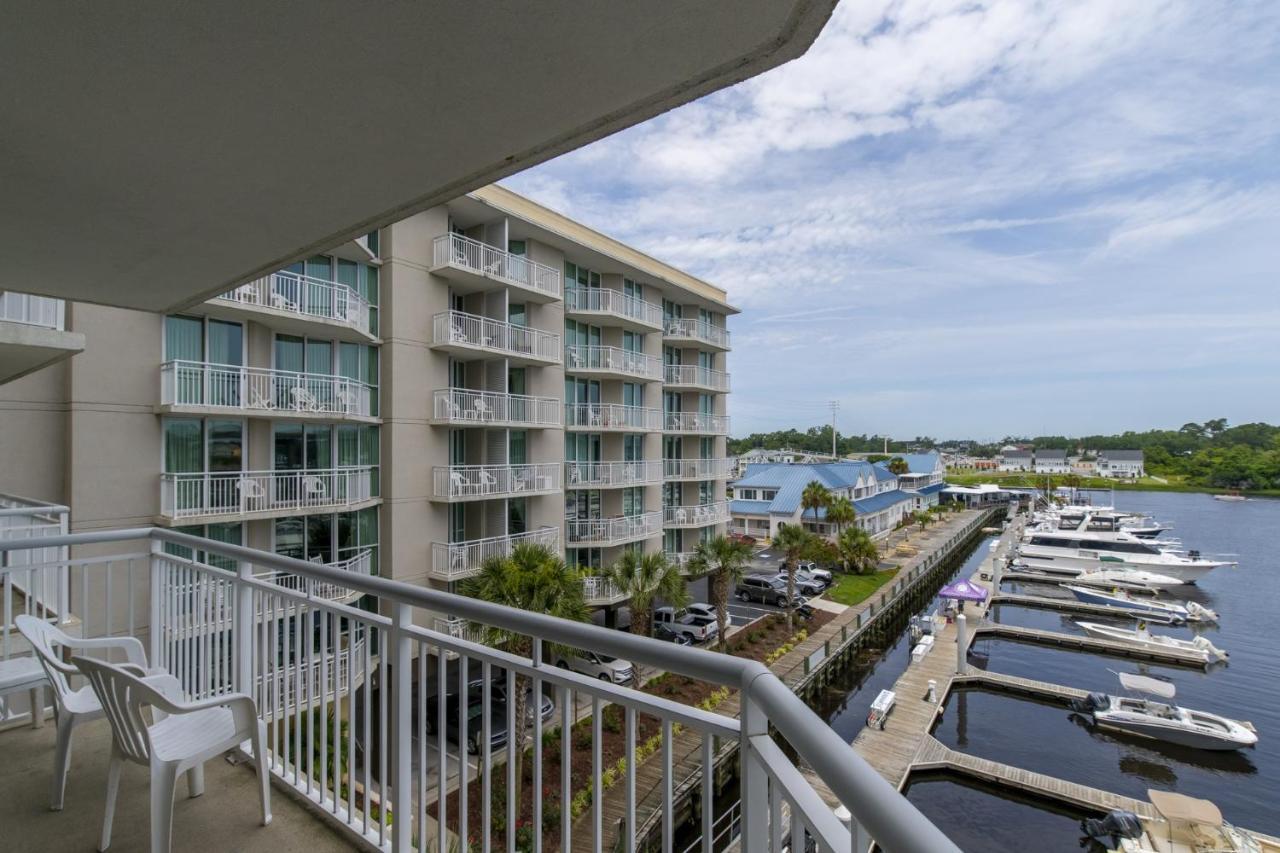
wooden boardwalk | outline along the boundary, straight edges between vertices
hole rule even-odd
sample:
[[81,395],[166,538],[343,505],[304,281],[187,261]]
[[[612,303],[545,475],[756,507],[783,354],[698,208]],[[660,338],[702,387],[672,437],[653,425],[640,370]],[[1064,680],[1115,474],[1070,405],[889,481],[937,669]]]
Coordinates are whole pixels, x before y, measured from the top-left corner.
[[1127,658],[1199,668],[1205,667],[1207,663],[1205,655],[1175,648],[1155,649],[1134,646],[1127,643],[1093,637],[987,622],[975,628],[975,637],[994,636],[1024,642]]
[[1026,678],[970,668],[965,674],[953,676],[950,683],[953,688],[963,686],[979,686],[1014,694],[1066,704],[1075,699],[1084,698],[1087,694],[1086,690],[1063,685]]
[[1081,602],[1074,599],[1046,597],[997,592],[992,598],[991,604],[1007,604],[1117,618],[1135,619],[1144,618],[1150,615],[1139,611],[1105,605]]

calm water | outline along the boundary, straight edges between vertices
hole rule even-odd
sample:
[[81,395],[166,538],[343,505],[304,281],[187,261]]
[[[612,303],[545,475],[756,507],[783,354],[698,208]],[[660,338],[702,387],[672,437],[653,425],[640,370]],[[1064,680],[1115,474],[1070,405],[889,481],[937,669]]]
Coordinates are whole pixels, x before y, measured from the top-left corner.
[[[1273,834],[1280,833],[1280,648],[1275,629],[1280,598],[1280,564],[1273,541],[1280,528],[1280,501],[1217,502],[1206,494],[1116,493],[1118,507],[1148,512],[1175,526],[1170,534],[1206,554],[1235,554],[1240,567],[1215,570],[1189,596],[1218,611],[1221,624],[1201,630],[1218,646],[1231,654],[1230,664],[1203,671],[1155,665],[999,640],[986,640],[974,645],[972,662],[995,671],[1116,693],[1119,683],[1109,670],[1148,673],[1167,678],[1177,684],[1179,704],[1253,722],[1261,735],[1257,748],[1233,753],[1210,753],[1093,731],[1062,708],[991,693],[967,692],[953,697],[935,734],[945,744],[980,756],[1135,797],[1144,797],[1148,788],[1157,787],[1214,800],[1230,822]],[[1071,619],[1054,612],[1003,606],[993,616],[1003,623],[1078,633]],[[992,817],[979,809],[980,820],[969,820],[970,811],[956,806],[939,811],[939,825],[962,836]],[[953,783],[941,782],[963,800],[976,794]],[[1050,587],[1025,585],[1023,591],[1043,595],[1060,594]],[[1192,630],[1155,626],[1153,630],[1189,637]]]

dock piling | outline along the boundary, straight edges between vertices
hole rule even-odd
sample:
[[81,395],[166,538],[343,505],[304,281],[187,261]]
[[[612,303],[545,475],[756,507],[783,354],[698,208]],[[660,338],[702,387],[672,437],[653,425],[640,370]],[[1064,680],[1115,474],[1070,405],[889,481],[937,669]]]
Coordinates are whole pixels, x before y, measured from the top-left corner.
[[965,615],[962,613],[957,615],[956,620],[957,626],[956,649],[956,674],[961,675],[965,674],[967,670],[967,649],[968,641],[967,620]]

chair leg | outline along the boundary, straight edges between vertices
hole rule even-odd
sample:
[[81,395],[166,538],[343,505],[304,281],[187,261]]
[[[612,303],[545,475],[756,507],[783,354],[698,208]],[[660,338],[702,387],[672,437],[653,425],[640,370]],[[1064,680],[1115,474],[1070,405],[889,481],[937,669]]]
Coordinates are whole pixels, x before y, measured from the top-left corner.
[[194,766],[189,769],[186,774],[188,784],[189,796],[193,798],[201,796],[204,792],[204,765],[201,763]]
[[44,701],[43,703],[44,692],[42,687],[38,686],[31,689],[29,693],[29,701],[31,706],[32,724],[32,728],[39,728],[43,726],[44,720]]
[[257,772],[260,789],[262,816],[262,826],[270,825],[272,818],[270,807],[270,787],[268,763],[265,744],[266,738],[266,726],[262,720],[258,720],[252,736],[252,746],[257,766]]
[[123,761],[123,757],[118,750],[113,749],[108,772],[108,783],[102,831],[98,851],[105,851],[110,847],[113,820]]
[[51,809],[62,811],[71,754],[71,742],[74,723],[73,714],[64,711],[57,715],[57,732],[54,762],[54,774],[52,784],[52,796]]
[[154,762],[151,766],[150,785],[150,807],[151,853],[171,853],[171,831],[174,796],[177,778],[176,766],[168,764]]

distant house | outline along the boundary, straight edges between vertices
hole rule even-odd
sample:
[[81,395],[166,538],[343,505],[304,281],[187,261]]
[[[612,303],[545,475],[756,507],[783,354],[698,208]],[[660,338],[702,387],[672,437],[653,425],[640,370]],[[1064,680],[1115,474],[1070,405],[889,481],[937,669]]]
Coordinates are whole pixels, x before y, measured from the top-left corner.
[[1100,476],[1121,479],[1135,479],[1145,476],[1144,459],[1144,454],[1142,450],[1106,450],[1098,453],[1097,471]]
[[1068,462],[1065,450],[1043,449],[1037,449],[1034,453],[1034,469],[1035,473],[1059,474],[1071,473],[1071,467]]
[[1033,470],[1034,460],[1033,452],[1029,450],[1009,449],[1001,452],[998,469],[1002,471],[1025,472]]
[[743,477],[731,483],[732,495],[730,506],[732,532],[760,538],[773,538],[781,526],[799,524],[820,535],[831,537],[835,535],[835,526],[827,522],[825,509],[818,509],[816,520],[813,511],[801,509],[801,498],[805,487],[814,480],[822,483],[835,496],[843,496],[852,500],[856,513],[855,524],[877,538],[888,535],[910,510],[917,496],[899,488],[898,478],[885,468],[862,461],[828,463],[777,463],[749,464]]
[[1072,472],[1084,476],[1094,476],[1097,472],[1097,463],[1095,459],[1082,456],[1069,458],[1069,462]]

